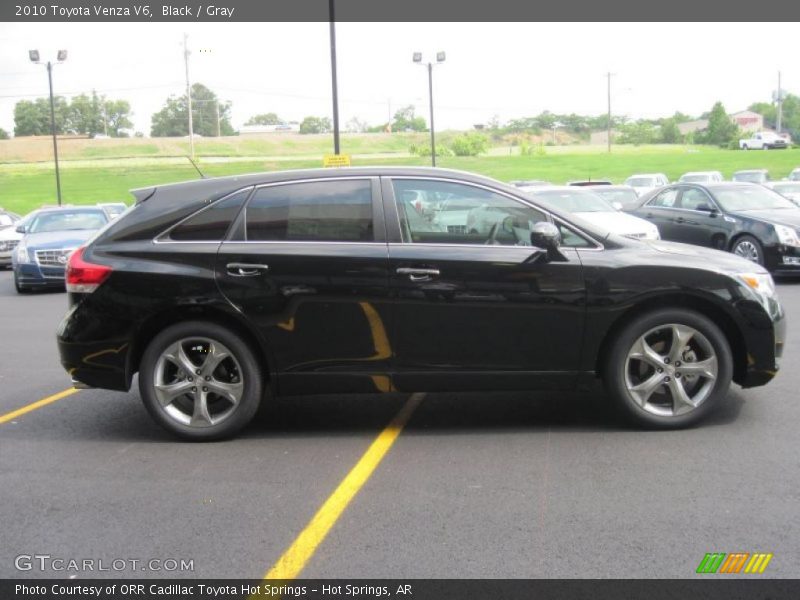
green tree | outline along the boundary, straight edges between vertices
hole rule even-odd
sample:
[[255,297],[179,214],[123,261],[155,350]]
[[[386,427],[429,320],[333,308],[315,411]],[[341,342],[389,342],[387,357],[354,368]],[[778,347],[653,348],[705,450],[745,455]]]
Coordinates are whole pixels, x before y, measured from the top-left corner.
[[702,135],[697,137],[701,143],[723,146],[727,146],[738,136],[739,132],[738,126],[731,120],[721,102],[716,102],[708,116],[709,123],[707,129]]
[[637,145],[653,143],[657,140],[659,134],[658,130],[652,123],[642,120],[624,124],[618,126],[619,134],[616,141],[622,144],[633,144]]
[[259,126],[277,125],[282,123],[282,121],[275,112],[271,112],[269,113],[265,113],[252,116],[245,124],[247,126],[261,125]]
[[9,135],[7,131],[2,128],[0,128],[0,140],[7,140],[9,139]]
[[332,127],[331,120],[327,117],[320,117],[308,116],[300,123],[299,132],[302,134],[312,134],[327,133],[331,131]]
[[449,147],[456,156],[476,156],[485,152],[488,148],[488,139],[480,133],[469,132],[461,135],[453,139]]
[[[50,109],[49,98],[38,98],[34,101],[22,100],[17,103],[14,110],[15,136],[46,135],[51,134]],[[57,95],[54,99],[55,113],[55,125],[56,133],[63,134],[68,130],[68,105],[66,99]]]
[[[200,83],[194,83],[191,88],[192,104],[193,133],[208,137],[217,135],[217,126],[221,135],[232,135],[234,131],[230,121],[231,103],[220,101],[214,92]],[[151,117],[151,137],[175,137],[188,135],[188,104],[186,95],[178,97],[171,96],[167,99],[163,108]]]
[[669,117],[671,118],[662,119],[660,125],[660,137],[659,142],[669,144],[679,143],[681,140],[681,135],[675,117]]
[[71,101],[68,108],[68,113],[69,128],[77,133],[91,135],[104,132],[104,128],[102,104],[101,98],[93,91],[91,96],[83,94],[74,97]]
[[129,102],[125,100],[107,100],[103,97],[103,116],[108,134],[113,137],[122,137],[127,135],[123,130],[131,129],[134,125],[130,119],[131,111]]
[[415,109],[413,105],[409,105],[400,109],[395,113],[392,125],[392,131],[401,132],[409,130],[414,131],[427,131],[427,124],[424,118],[415,116]]

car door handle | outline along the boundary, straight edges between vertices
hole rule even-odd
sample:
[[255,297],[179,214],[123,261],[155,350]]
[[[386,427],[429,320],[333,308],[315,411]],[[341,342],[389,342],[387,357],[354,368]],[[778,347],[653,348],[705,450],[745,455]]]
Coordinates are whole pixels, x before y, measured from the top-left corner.
[[653,213],[648,212],[646,215],[646,218],[650,218],[650,219],[654,218],[654,217]]
[[428,268],[399,268],[395,271],[401,275],[408,275],[411,282],[419,282],[430,281],[432,278],[440,275],[440,271],[438,269]]
[[226,267],[228,274],[237,277],[245,277],[258,276],[263,272],[268,270],[270,266],[263,264],[237,263],[228,263]]
[[677,223],[684,223],[687,221],[682,217],[677,217],[675,221]]

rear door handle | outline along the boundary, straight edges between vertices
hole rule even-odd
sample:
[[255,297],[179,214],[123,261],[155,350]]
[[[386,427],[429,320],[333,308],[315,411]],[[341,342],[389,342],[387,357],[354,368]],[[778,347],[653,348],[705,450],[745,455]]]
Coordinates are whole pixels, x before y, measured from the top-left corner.
[[677,217],[675,221],[677,223],[684,223],[687,221],[682,217]]
[[257,276],[269,269],[269,266],[265,264],[237,263],[229,263],[225,266],[229,275],[237,277],[248,277]]
[[432,278],[440,275],[440,270],[433,268],[397,268],[396,273],[402,275],[408,275],[410,281],[415,282],[419,282],[430,281]]

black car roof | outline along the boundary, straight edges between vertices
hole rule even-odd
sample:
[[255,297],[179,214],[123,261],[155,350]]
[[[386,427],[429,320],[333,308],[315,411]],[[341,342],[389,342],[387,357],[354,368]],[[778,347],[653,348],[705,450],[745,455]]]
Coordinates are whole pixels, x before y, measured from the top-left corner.
[[427,167],[369,166],[371,167],[353,167],[306,169],[256,173],[199,179],[130,190],[139,203],[147,200],[156,190],[160,192],[176,190],[183,192],[191,192],[204,197],[212,197],[220,193],[225,193],[239,187],[304,179],[320,179],[344,177],[405,176],[432,177],[430,176],[443,177],[451,176],[457,179],[477,183],[489,183],[494,186],[498,185],[512,190],[513,187],[499,181],[464,171]]

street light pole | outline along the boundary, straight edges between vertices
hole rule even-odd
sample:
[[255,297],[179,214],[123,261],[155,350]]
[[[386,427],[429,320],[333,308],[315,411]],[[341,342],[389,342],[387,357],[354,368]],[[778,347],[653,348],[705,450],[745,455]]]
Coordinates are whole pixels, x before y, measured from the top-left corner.
[[[54,64],[51,60],[45,63],[48,75],[49,95],[50,102],[51,132],[53,141],[55,170],[57,193],[57,202],[60,207],[62,204],[62,198],[60,180],[60,173],[58,156],[57,137],[55,121],[54,96],[53,92],[52,71]],[[29,50],[29,60],[35,64],[43,64],[40,60],[40,55],[38,50]],[[67,57],[67,50],[59,50],[57,54],[57,64],[64,62]]]
[[611,81],[612,73],[608,71],[607,76],[607,98],[608,102],[607,123],[607,150],[609,154],[611,151],[611,129],[612,125],[611,118]]
[[195,154],[193,128],[193,113],[191,94],[191,88],[189,74],[189,60],[190,52],[188,48],[188,34],[184,33],[184,39],[183,43],[184,47],[185,73],[187,93],[188,120],[190,149],[190,156],[192,160],[195,158]]
[[50,102],[51,122],[51,129],[53,141],[55,168],[57,191],[57,200],[58,206],[62,206],[62,200],[60,180],[60,174],[58,158],[57,138],[55,122],[54,99],[52,77],[52,62],[48,61],[46,66],[47,66]]
[[436,55],[436,63],[431,62],[423,63],[421,53],[415,52],[413,55],[413,62],[427,67],[428,73],[429,92],[430,114],[431,155],[432,159],[432,167],[436,166],[435,134],[434,119],[433,89],[432,76],[433,68],[434,64],[439,64],[444,62],[446,58],[445,52],[438,52]]
[[334,0],[329,0],[329,27],[332,86],[333,120],[334,146],[334,155],[340,155],[340,138],[339,123],[338,100],[337,66],[336,53],[335,14]]
[[435,167],[436,163],[435,137],[433,100],[432,79],[432,73],[433,65],[429,62],[427,66],[428,70],[429,88],[430,114],[430,134],[431,140],[432,162],[432,166]]

